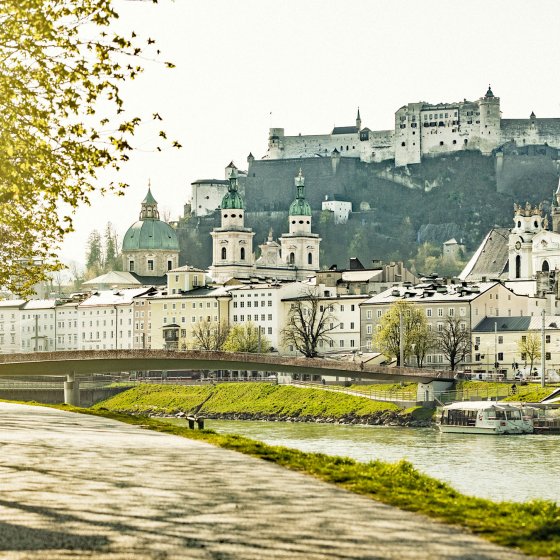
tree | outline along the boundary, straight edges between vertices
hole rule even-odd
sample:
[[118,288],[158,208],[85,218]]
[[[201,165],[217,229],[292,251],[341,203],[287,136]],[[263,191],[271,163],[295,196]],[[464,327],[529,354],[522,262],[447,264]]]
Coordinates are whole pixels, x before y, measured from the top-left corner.
[[526,366],[528,360],[530,364],[530,372],[533,372],[533,366],[535,361],[541,358],[541,342],[538,335],[534,333],[528,333],[522,336],[518,343],[518,350],[521,354]]
[[471,332],[465,327],[465,323],[455,316],[448,316],[443,325],[442,330],[437,333],[437,346],[442,352],[449,362],[451,371],[455,371],[457,365],[467,357],[471,351]]
[[120,255],[118,249],[119,243],[117,234],[111,222],[107,222],[105,230],[104,239],[105,243],[104,248],[104,271],[106,272],[116,270],[122,270]]
[[220,323],[211,321],[205,319],[194,324],[191,330],[191,346],[195,349],[201,350],[218,351],[222,350],[230,332],[230,328],[226,320]]
[[86,254],[86,267],[89,275],[96,276],[100,274],[103,271],[104,267],[102,248],[101,236],[98,230],[93,230],[90,234],[88,238]]
[[421,367],[426,354],[432,343],[427,321],[422,309],[409,302],[399,301],[390,307],[388,311],[383,315],[379,323],[379,328],[373,338],[374,345],[388,358],[396,358],[398,366],[402,365],[400,361],[400,347],[401,339],[400,324],[402,315],[403,331],[403,346],[404,362],[411,355],[415,355],[419,366]]
[[332,308],[327,301],[320,300],[317,289],[309,288],[304,294],[290,304],[286,326],[282,331],[282,340],[285,345],[293,345],[300,353],[309,358],[317,357],[319,345],[331,340],[329,333],[339,326],[339,321],[332,312]]
[[261,333],[259,336],[259,329],[260,327],[250,322],[241,325],[236,323],[230,330],[226,340],[223,346],[223,350],[230,352],[266,353],[270,351],[271,345],[270,341]]
[[[151,38],[141,43],[132,30],[125,36],[114,33],[112,25],[118,16],[108,0],[5,0],[0,8],[0,239],[0,284],[21,295],[30,294],[33,284],[45,279],[49,272],[62,268],[56,254],[61,237],[73,230],[72,214],[79,204],[87,204],[92,191],[121,193],[126,184],[116,181],[103,185],[97,183],[100,169],[112,168],[115,173],[129,157],[132,139],[141,124],[141,117],[126,114],[121,86],[143,71],[137,60],[156,52]],[[166,139],[165,131],[160,131],[160,138]],[[152,118],[162,120],[156,112]]]

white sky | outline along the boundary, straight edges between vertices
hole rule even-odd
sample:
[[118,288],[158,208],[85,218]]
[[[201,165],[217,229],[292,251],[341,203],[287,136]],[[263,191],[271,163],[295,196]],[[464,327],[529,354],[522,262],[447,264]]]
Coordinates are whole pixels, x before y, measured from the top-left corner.
[[[173,71],[151,63],[143,75],[126,89],[131,111],[150,116],[156,110],[165,118],[163,126],[184,148],[160,153],[144,150],[133,156],[121,178],[132,184],[124,197],[95,197],[90,207],[80,208],[76,216],[76,231],[65,240],[61,253],[63,260],[84,261],[86,239],[93,228],[103,230],[107,221],[113,222],[121,238],[128,227],[136,220],[149,178],[161,211],[168,210],[172,220],[182,215],[191,181],[202,178],[223,178],[225,166],[232,160],[244,170],[249,151],[258,159],[265,154],[269,127],[284,127],[287,135],[328,133],[334,125],[352,125],[359,105],[363,125],[375,130],[393,128],[394,111],[410,101],[448,102],[481,97],[491,83],[494,94],[500,97],[503,118],[524,118],[534,111],[538,117],[560,117],[560,2],[556,0],[466,0],[460,3],[441,0],[280,0],[205,0],[162,0],[158,3],[118,0],[114,2],[121,16],[120,25],[135,30],[140,36],[156,38],[164,60],[172,60],[177,66]],[[137,138],[137,144],[145,148],[155,144],[147,132]]]

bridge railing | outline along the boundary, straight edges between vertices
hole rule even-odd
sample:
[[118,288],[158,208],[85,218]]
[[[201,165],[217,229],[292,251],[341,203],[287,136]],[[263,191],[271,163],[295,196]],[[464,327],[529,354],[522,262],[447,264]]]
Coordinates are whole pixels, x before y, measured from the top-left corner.
[[389,402],[409,402],[417,400],[417,394],[416,387],[408,389],[405,388],[397,390],[377,390],[373,388],[356,389],[334,385],[325,385],[318,383],[299,381],[292,381],[291,385],[316,389],[321,389],[327,391],[345,394],[353,396],[359,396],[373,400]]

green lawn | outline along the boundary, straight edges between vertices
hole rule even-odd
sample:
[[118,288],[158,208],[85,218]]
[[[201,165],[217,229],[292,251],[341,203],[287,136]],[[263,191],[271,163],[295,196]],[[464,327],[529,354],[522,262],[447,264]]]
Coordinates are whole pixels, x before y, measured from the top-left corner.
[[190,386],[142,384],[95,405],[94,409],[104,408],[113,411],[122,411],[138,413],[157,413],[174,414],[181,411],[186,413],[197,412],[201,414],[238,413],[262,414],[295,417],[311,416],[339,418],[350,415],[360,417],[390,410],[398,411],[399,407],[391,403],[373,401],[369,399],[316,389],[311,389],[261,383],[226,383],[216,385]]

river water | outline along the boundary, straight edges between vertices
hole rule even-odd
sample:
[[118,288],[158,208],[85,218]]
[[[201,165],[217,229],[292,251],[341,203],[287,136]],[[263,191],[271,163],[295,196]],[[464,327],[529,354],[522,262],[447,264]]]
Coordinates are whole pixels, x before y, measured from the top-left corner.
[[422,472],[446,482],[463,493],[499,501],[503,500],[524,501],[536,498],[548,499],[560,503],[560,437],[541,435],[500,436],[461,434],[443,434],[434,429],[417,429],[390,427],[276,422],[207,420],[205,427],[219,432],[239,434],[274,445],[280,445],[301,450],[349,457],[365,462],[377,459],[390,462],[406,459]]

